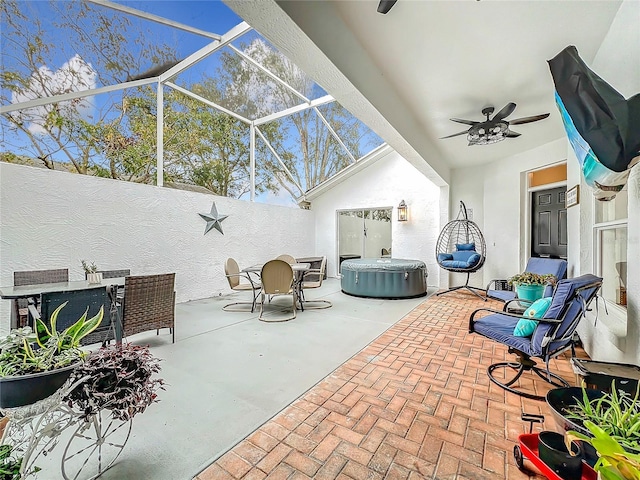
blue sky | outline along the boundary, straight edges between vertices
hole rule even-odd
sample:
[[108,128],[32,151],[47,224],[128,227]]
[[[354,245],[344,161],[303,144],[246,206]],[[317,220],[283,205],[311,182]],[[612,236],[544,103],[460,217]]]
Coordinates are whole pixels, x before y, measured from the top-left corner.
[[[30,18],[36,18],[41,22],[46,34],[45,41],[54,46],[45,64],[37,67],[45,67],[50,73],[53,82],[64,84],[64,69],[60,69],[77,55],[97,69],[104,64],[104,58],[92,57],[89,53],[81,51],[81,42],[74,40],[74,32],[56,27],[56,22],[62,21],[57,9],[73,8],[71,2],[57,2],[53,8],[48,1],[23,1],[19,3]],[[126,1],[117,2],[129,7],[173,20],[197,28],[222,35],[243,20],[220,1],[210,1],[149,0],[149,1]],[[126,31],[137,32],[145,32],[143,38],[151,44],[161,45],[165,44],[175,49],[178,59],[184,58],[211,42],[209,38],[163,25],[90,3],[91,8],[110,16],[126,18],[131,22],[131,27]],[[216,53],[177,76],[176,84],[189,84],[200,81],[203,75],[214,76],[219,65],[220,53]],[[12,42],[2,35],[3,69],[21,69],[19,51],[12,52]],[[119,103],[120,92],[92,97],[92,104],[98,111],[105,106]],[[153,66],[148,59],[141,58],[131,75],[144,72]],[[253,31],[234,42],[235,47],[240,47],[242,43],[246,44],[260,35]],[[125,49],[137,59],[142,51],[140,45],[130,41]],[[269,199],[270,203],[291,203],[280,196]],[[325,94],[321,87],[316,87],[312,98],[316,98]],[[8,142],[14,146],[19,144],[21,140],[15,137]],[[8,31],[3,17],[0,29],[4,32]],[[99,81],[92,83],[91,88],[102,86]],[[3,92],[3,98],[12,98],[7,92]],[[126,81],[125,77],[115,81]],[[26,25],[26,30],[34,25]],[[87,32],[92,29],[85,26]],[[31,72],[21,71],[26,74]],[[72,12],[72,18],[76,18]]]

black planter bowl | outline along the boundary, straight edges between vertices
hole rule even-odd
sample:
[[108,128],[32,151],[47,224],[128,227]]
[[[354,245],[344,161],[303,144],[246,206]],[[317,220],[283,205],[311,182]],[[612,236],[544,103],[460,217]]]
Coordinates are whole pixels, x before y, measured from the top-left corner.
[[[584,427],[582,420],[566,417],[570,410],[578,405],[578,401],[582,402],[583,396],[583,391],[581,387],[564,387],[550,390],[546,396],[546,400],[553,413],[553,415],[557,428],[562,430],[563,432],[573,430],[581,433],[587,436],[592,437],[591,433]],[[597,462],[598,458],[596,451],[591,445],[581,441],[583,450],[584,458],[585,462],[592,466]],[[587,396],[591,401],[602,397],[606,393],[602,391],[591,389],[586,389]]]
[[48,397],[57,391],[67,380],[73,371],[80,363],[76,363],[65,367],[50,371],[18,376],[6,377],[0,378],[0,408],[14,408],[32,404],[38,401]]

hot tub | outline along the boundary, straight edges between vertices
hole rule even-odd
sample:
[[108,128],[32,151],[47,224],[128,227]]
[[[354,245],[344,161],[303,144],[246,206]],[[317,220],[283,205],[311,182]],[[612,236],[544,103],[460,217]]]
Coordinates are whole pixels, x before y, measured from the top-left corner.
[[413,298],[426,295],[427,287],[426,283],[427,273],[427,268],[424,262],[417,260],[386,258],[363,258],[343,261],[341,265],[341,291],[352,296],[392,299]]

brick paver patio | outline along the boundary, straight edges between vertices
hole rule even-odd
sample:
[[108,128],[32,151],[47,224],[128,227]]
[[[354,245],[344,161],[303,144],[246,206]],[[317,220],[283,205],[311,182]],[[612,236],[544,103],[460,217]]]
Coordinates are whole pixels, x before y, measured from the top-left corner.
[[[525,479],[529,477],[517,469],[512,454],[518,435],[529,430],[520,417],[522,411],[546,415],[545,429],[556,429],[546,403],[522,398],[504,391],[488,380],[486,369],[491,363],[515,358],[501,345],[467,332],[469,315],[475,308],[500,306],[497,302],[483,302],[466,293],[455,293],[427,300],[305,394],[222,456],[196,478],[200,480],[223,479],[372,479],[470,479]],[[569,381],[574,381],[567,354],[552,363],[552,369]],[[545,382],[538,380],[529,372],[523,385],[541,395],[548,390]]]

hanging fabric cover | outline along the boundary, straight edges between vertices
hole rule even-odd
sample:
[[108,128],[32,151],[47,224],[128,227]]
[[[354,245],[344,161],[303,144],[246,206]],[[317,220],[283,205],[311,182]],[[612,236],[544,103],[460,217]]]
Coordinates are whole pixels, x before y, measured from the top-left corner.
[[596,74],[583,62],[574,46],[568,46],[548,62],[556,90],[555,98],[568,138],[580,164],[581,169],[587,184],[594,189],[594,194],[598,200],[611,200],[624,187],[631,167],[639,161],[640,145],[640,93],[626,99],[610,85]]
[[446,224],[439,236],[436,246],[436,259],[439,266],[447,271],[463,273],[467,273],[467,279],[464,285],[453,287],[436,295],[440,295],[463,288],[485,300],[487,299],[477,294],[474,290],[485,292],[485,290],[468,285],[470,274],[479,270],[484,264],[486,253],[486,245],[484,237],[477,224],[470,220],[469,221],[465,204],[461,201],[457,218]]

